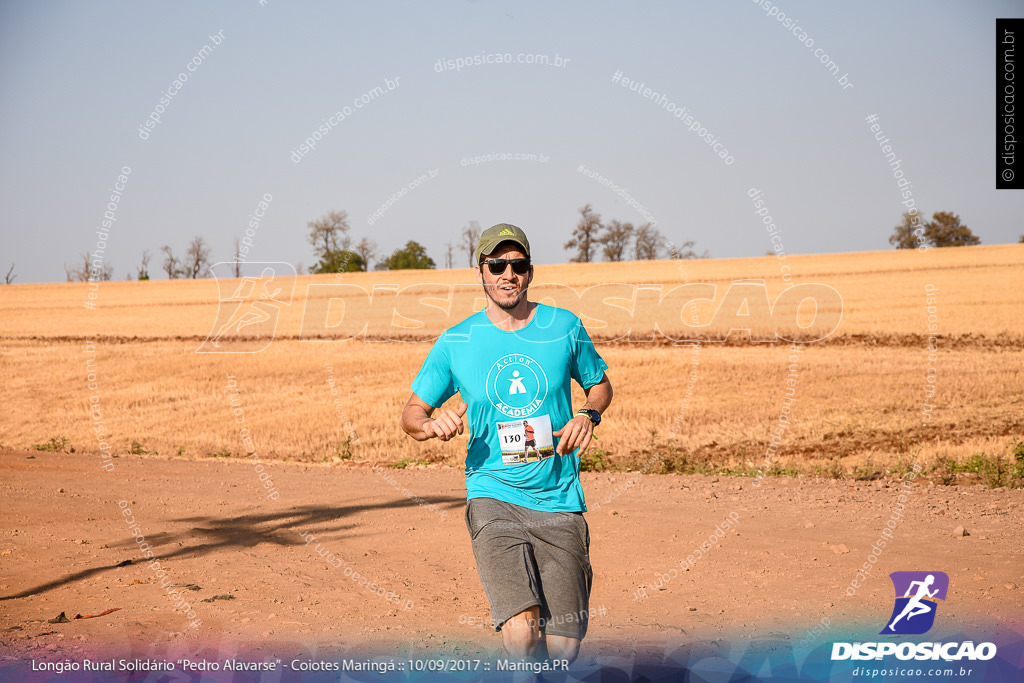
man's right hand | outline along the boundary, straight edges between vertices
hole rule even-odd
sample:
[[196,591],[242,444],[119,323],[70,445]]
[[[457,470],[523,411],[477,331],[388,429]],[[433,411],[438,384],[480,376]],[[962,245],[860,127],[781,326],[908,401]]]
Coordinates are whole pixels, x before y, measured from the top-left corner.
[[469,406],[463,401],[457,410],[447,409],[436,417],[425,421],[422,425],[422,429],[428,438],[437,438],[443,441],[447,441],[464,432],[465,427],[463,418]]

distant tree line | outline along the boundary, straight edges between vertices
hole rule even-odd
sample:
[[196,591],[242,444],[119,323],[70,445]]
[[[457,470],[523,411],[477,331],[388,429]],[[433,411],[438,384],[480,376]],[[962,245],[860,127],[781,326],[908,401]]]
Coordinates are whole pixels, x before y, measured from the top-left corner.
[[[378,259],[378,244],[366,236],[354,243],[347,211],[330,210],[322,216],[307,223],[307,240],[314,252],[315,264],[307,271],[313,274],[369,271],[372,262],[374,270],[434,269],[436,264],[422,244],[413,239]],[[694,250],[695,241],[686,241],[677,247],[649,223],[639,225],[617,220],[602,223],[600,215],[588,204],[580,209],[580,220],[564,248],[573,252],[570,262],[594,262],[602,257],[608,261],[678,258],[690,259],[707,257],[707,252],[699,256]],[[170,245],[161,246],[162,261],[160,267],[168,279],[199,278],[208,276],[211,264],[211,249],[202,236],[195,236],[180,256]],[[447,242],[444,263],[445,268],[455,268],[456,251],[464,253],[468,266],[474,267],[473,256],[482,231],[478,221],[469,221],[455,240]],[[65,266],[67,281],[112,280],[114,267],[106,261],[95,265],[88,253],[83,253],[78,266]],[[150,280],[151,253],[144,249],[138,268],[127,279]],[[240,242],[236,237],[234,245],[234,277],[241,277],[242,259]],[[5,279],[9,285],[15,277],[13,263]],[[301,264],[296,267],[300,274],[303,270]]]
[[[196,236],[188,245],[183,257],[176,257],[170,245],[164,245],[160,250],[165,256],[161,267],[169,279],[190,278],[194,279],[206,276],[211,264],[211,250],[202,236]],[[109,262],[103,261],[101,265],[95,264],[88,252],[80,254],[80,263],[76,266],[64,265],[67,282],[108,281],[113,278],[114,268]],[[134,278],[129,272],[127,279],[150,280],[149,265],[151,257],[148,249],[143,252]]]
[[[903,213],[901,222],[894,229],[888,241],[898,249],[911,249],[924,246],[935,247],[971,246],[981,244],[981,240],[973,234],[967,225],[963,224],[959,215],[946,211],[934,213],[930,221],[926,221],[920,213],[908,211]],[[1020,239],[1024,243],[1024,234]]]
[[[206,276],[210,266],[211,251],[203,237],[197,236],[192,240],[187,248],[183,257],[179,258],[174,255],[172,248],[167,244],[160,248],[164,256],[162,267],[168,278],[173,279],[186,278],[195,279]],[[141,265],[138,271],[138,280],[149,280],[148,267],[148,252],[144,251]]]
[[[580,220],[564,248],[573,252],[570,262],[594,262],[602,255],[606,261],[638,260],[707,258],[708,252],[698,255],[693,249],[695,242],[691,240],[676,246],[649,223],[636,226],[628,222],[612,220],[605,224],[588,203],[580,209]],[[309,272],[318,273],[366,271],[377,249],[377,244],[364,237],[355,247],[349,235],[350,227],[346,211],[330,211],[322,217],[309,223],[308,241],[313,247],[317,262]],[[433,269],[437,266],[421,243],[412,240],[376,262],[373,270]],[[478,221],[469,221],[459,235],[457,243],[447,242],[444,263],[445,268],[454,267],[456,249],[463,252],[470,267],[475,266],[473,256],[482,231]]]
[[[689,240],[677,245],[667,239],[649,222],[637,225],[616,219],[605,222],[589,203],[579,209],[580,217],[563,249],[571,252],[570,262],[583,263],[606,261],[708,258],[708,251],[698,254],[694,251],[695,241]],[[347,211],[332,210],[308,223],[308,239],[317,261],[309,273],[368,272],[372,261],[375,270],[435,269],[436,264],[422,244],[413,239],[378,260],[378,244],[365,236],[353,245]],[[939,211],[927,221],[921,213],[904,212],[888,241],[898,249],[979,245],[981,241],[955,212]],[[169,244],[159,248],[163,257],[161,269],[169,279],[206,277],[211,263],[211,250],[202,236],[195,236],[181,257],[177,256]],[[454,241],[447,241],[443,267],[455,268],[455,252],[464,252],[467,265],[474,266],[473,255],[482,231],[478,221],[469,221]],[[65,266],[67,281],[112,280],[114,272],[113,266],[107,262],[96,265],[88,253],[81,253],[78,266]],[[149,280],[150,251],[145,249],[134,275],[129,273],[126,279]],[[240,241],[236,237],[234,252],[234,276],[241,277]],[[13,262],[4,278],[4,284],[12,284],[17,276]],[[1020,234],[1019,243],[1024,244],[1024,234]],[[296,269],[302,274],[303,269],[300,263]]]
[[[377,255],[378,245],[365,236],[354,246],[349,235],[350,227],[347,212],[331,210],[322,217],[308,223],[308,240],[313,248],[317,263],[309,269],[313,274],[368,271],[371,260]],[[433,269],[436,263],[427,255],[426,248],[414,240],[410,240],[405,245],[376,262],[374,270]]]
[[100,281],[108,281],[112,279],[114,271],[113,266],[104,260],[100,266],[94,265],[90,254],[87,252],[79,255],[80,261],[79,265],[70,267],[66,264],[64,265],[66,276],[68,282],[79,281],[85,282],[89,280]]
[[677,246],[668,240],[649,222],[636,226],[628,222],[612,220],[606,224],[602,223],[601,217],[589,203],[579,209],[580,218],[570,238],[564,245],[564,249],[573,252],[569,262],[586,263],[597,261],[600,255],[607,261],[639,260],[708,258],[708,252],[698,255],[693,249],[696,242],[690,239]]

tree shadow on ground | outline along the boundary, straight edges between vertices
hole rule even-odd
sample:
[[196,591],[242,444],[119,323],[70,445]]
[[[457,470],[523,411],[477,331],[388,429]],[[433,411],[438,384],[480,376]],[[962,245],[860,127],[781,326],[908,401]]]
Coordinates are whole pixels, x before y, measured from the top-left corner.
[[[426,496],[415,500],[404,498],[381,503],[330,507],[296,506],[288,510],[221,518],[209,516],[196,516],[170,520],[172,524],[188,523],[201,525],[182,532],[158,532],[146,537],[146,542],[154,548],[179,545],[160,554],[154,553],[153,557],[138,558],[110,565],[88,568],[13,594],[0,597],[0,601],[23,598],[42,593],[115,569],[152,560],[165,561],[186,556],[199,557],[221,552],[229,552],[266,543],[282,546],[307,545],[302,533],[315,531],[317,535],[357,528],[357,524],[333,524],[362,512],[386,509],[399,509],[428,504],[453,509],[465,504],[465,497]],[[110,549],[134,547],[141,553],[141,546],[132,538],[108,545]]]

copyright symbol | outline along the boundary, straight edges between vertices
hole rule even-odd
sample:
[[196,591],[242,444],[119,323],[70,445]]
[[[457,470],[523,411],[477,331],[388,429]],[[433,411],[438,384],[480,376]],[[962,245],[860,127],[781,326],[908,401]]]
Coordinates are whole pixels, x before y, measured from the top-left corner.
[[1013,180],[1014,176],[1014,173],[1012,169],[1004,169],[1001,175],[1003,180],[1008,182]]

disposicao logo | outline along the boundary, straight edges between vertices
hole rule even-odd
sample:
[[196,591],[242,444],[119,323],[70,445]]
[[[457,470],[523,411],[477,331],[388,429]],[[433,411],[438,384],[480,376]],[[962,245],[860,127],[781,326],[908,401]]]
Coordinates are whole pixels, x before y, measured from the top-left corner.
[[[892,613],[880,635],[918,635],[926,633],[934,624],[939,600],[945,600],[949,589],[949,576],[942,571],[902,571],[889,574],[895,589],[895,599]],[[833,642],[831,660],[880,660],[892,655],[901,660],[932,660],[955,661],[963,659],[974,661],[992,659],[997,653],[996,645],[990,642],[975,643],[971,641],[959,642],[855,642]]]
[[896,597],[893,611],[886,626],[879,634],[884,635],[917,635],[926,633],[933,626],[938,606],[937,600],[946,600],[950,580],[947,574],[937,571],[924,572],[902,571],[889,574],[896,592]]

